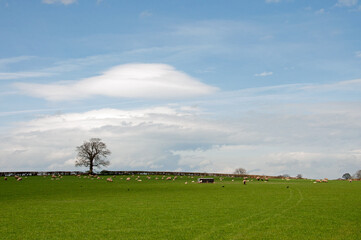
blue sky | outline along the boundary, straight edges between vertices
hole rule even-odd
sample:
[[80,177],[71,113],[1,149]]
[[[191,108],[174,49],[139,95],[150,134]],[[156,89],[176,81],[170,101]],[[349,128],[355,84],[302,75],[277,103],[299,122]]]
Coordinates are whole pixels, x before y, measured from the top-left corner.
[[141,170],[166,170],[230,172],[241,166],[254,174],[302,174],[306,177],[322,177],[337,178],[347,171],[352,174],[361,168],[361,72],[361,2],[357,0],[298,1],[294,0],[226,1],[128,1],[36,0],[30,1],[0,0],[0,121],[1,125],[0,170],[74,170],[75,147],[91,137],[101,137],[113,152],[110,169]]

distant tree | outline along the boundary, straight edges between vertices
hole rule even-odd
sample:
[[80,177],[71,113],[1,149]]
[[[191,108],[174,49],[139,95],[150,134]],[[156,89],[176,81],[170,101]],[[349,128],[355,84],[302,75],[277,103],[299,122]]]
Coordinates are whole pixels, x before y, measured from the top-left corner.
[[84,143],[80,146],[76,147],[77,155],[77,160],[75,164],[75,166],[82,166],[89,167],[89,173],[93,175],[93,168],[103,166],[107,166],[111,163],[105,159],[111,154],[110,150],[108,150],[105,143],[100,140],[102,139],[96,138],[92,138],[88,141],[84,141]]
[[302,174],[297,174],[296,178],[302,179],[300,178],[302,178]]
[[342,178],[347,180],[352,178],[352,177],[350,173],[346,173],[342,175]]
[[282,174],[284,175],[280,175],[285,178],[289,178],[291,176],[288,174]]
[[237,168],[234,172],[234,174],[238,174],[243,175],[247,174],[247,173],[246,169],[242,168]]
[[354,178],[357,179],[361,179],[361,170],[359,170],[354,174]]

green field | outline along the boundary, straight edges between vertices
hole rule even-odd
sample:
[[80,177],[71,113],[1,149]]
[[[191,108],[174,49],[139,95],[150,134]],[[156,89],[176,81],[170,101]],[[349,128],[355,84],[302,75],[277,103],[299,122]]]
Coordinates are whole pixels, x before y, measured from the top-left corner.
[[272,179],[268,182],[249,181],[245,186],[240,178],[226,178],[221,182],[218,177],[215,184],[203,184],[191,183],[193,179],[186,176],[178,177],[175,181],[157,180],[152,175],[150,180],[145,176],[141,176],[142,182],[136,181],[134,176],[130,182],[125,180],[126,176],[116,176],[113,182],[107,182],[104,176],[100,179],[66,176],[58,180],[51,180],[50,176],[44,177],[25,177],[20,183],[10,176],[6,182],[2,176],[0,180],[0,239],[206,239],[340,239],[361,239],[361,182],[332,181],[316,184],[309,180],[290,180]]

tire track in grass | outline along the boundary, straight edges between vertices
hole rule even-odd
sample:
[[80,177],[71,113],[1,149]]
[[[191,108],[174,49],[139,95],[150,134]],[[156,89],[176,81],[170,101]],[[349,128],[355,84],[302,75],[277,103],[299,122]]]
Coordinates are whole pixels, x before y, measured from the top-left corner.
[[[234,220],[234,221],[221,225],[221,227],[217,226],[214,226],[211,230],[206,233],[201,234],[194,238],[194,240],[208,239],[216,232],[221,231],[225,229],[236,225],[240,223],[239,222],[238,220]],[[271,208],[270,210],[266,210],[255,213],[246,217],[242,217],[241,221],[245,221],[249,219],[257,217],[260,215],[264,215],[269,213],[273,211]],[[281,203],[274,208],[276,208],[284,206],[286,204],[292,199],[293,195],[293,191],[289,191],[289,195],[287,199],[284,201],[281,200]],[[244,230],[251,228],[252,227],[248,227]],[[255,225],[257,224],[254,224],[251,226]],[[271,217],[267,218],[268,219]]]
[[[273,218],[280,216],[294,208],[296,208],[304,199],[304,197],[300,189],[298,188],[296,188],[299,198],[296,203],[278,213],[276,213],[269,217],[263,219],[259,221],[255,222],[247,227],[246,228],[242,228],[242,232],[249,230],[258,225],[268,221]],[[241,233],[238,233],[231,238],[229,239],[233,240],[240,239],[244,236],[241,236]]]

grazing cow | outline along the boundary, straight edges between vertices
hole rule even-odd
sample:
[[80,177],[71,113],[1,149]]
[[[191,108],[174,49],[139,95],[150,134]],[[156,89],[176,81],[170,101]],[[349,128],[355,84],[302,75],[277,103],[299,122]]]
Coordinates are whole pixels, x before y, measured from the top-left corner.
[[246,185],[247,180],[243,180],[243,184]]
[[260,179],[260,177],[255,178],[257,179],[258,182]]
[[7,177],[4,177],[5,182],[7,179]]
[[106,181],[111,182],[113,182],[113,179],[111,178],[107,178]]
[[23,178],[19,177],[18,176],[17,181],[21,181],[22,179]]
[[131,179],[129,176],[126,180],[126,181],[130,181]]
[[185,183],[186,184],[188,184],[187,180]]
[[171,180],[172,178],[171,177],[167,177],[166,180]]
[[350,178],[349,182],[351,183],[352,181]]

